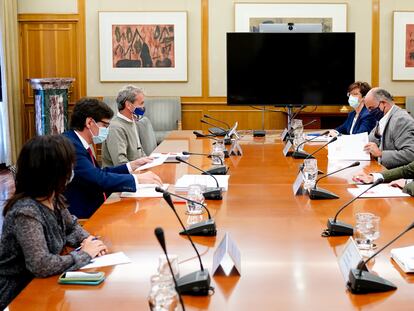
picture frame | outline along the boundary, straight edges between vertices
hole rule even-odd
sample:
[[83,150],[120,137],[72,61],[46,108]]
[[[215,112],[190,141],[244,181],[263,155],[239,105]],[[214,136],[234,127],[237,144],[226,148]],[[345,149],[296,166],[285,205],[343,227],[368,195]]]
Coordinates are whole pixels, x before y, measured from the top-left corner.
[[187,81],[187,12],[182,11],[178,12],[99,12],[99,40],[100,62],[100,82],[133,81],[183,82]]
[[323,32],[347,32],[347,3],[332,4],[320,3],[235,3],[235,32],[258,32],[258,24],[263,23],[304,23],[306,24],[321,23]]
[[392,80],[414,80],[414,12],[402,11],[393,11],[393,57]]

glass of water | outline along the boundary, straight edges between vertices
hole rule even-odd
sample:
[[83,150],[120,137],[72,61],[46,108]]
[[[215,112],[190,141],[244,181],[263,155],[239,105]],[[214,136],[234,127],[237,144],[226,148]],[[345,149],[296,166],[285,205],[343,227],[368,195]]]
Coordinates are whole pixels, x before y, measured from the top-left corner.
[[[356,217],[355,227],[354,232],[354,238],[357,245],[359,249],[364,256],[369,256],[370,251],[373,249],[372,241],[379,237],[379,217],[378,217],[371,213],[357,213],[355,217]],[[375,229],[373,225],[373,224],[375,224]]]
[[304,189],[308,191],[314,187],[315,185],[318,173],[317,163],[317,159],[305,159],[304,162],[303,172],[304,178]]
[[204,213],[203,203],[204,205],[203,187],[199,184],[193,184],[189,186],[188,191],[187,198],[195,202],[191,202],[187,201],[187,214],[192,215],[199,215],[203,213]]
[[375,215],[373,215],[370,219],[370,221],[367,230],[366,236],[369,246],[370,255],[373,254],[374,249],[376,248],[376,244],[374,244],[374,241],[378,239],[380,236],[380,217]]
[[224,155],[225,146],[223,141],[216,141],[213,145],[211,154],[212,164],[213,165],[224,165],[224,163],[225,153]]

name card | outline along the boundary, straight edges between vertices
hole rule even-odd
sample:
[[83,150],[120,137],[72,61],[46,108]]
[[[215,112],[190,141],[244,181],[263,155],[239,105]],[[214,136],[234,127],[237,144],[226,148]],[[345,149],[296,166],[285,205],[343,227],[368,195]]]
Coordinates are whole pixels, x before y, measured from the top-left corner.
[[302,171],[300,170],[294,182],[292,187],[294,196],[295,195],[302,194],[302,185],[304,181],[304,177]]
[[288,133],[288,129],[286,127],[281,134],[281,141],[284,141]]
[[292,143],[288,140],[286,143],[286,144],[283,150],[283,154],[285,157],[288,156],[289,151],[292,146]]
[[355,242],[352,237],[350,237],[345,245],[345,246],[342,252],[338,258],[338,262],[340,270],[345,281],[345,283],[347,283],[349,279],[349,274],[350,270],[356,268],[361,260],[363,259]]
[[239,250],[237,246],[230,236],[228,232],[226,232],[225,235],[214,253],[213,260],[212,274],[214,275],[218,270],[219,266],[228,277],[234,269],[240,276],[241,274],[241,255]]

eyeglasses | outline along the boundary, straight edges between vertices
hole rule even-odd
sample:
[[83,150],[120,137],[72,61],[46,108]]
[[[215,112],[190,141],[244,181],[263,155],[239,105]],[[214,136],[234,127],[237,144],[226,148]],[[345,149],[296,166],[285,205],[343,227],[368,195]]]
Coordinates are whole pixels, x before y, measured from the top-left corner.
[[93,120],[97,126],[98,124],[96,123],[102,123],[104,127],[108,128],[110,124],[110,122],[103,121],[103,120],[98,121]]

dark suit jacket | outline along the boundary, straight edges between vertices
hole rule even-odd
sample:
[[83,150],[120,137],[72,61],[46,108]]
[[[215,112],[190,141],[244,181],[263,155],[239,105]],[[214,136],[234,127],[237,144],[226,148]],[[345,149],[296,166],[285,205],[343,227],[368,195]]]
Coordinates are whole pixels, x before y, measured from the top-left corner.
[[136,191],[136,187],[134,177],[128,171],[126,164],[113,167],[100,168],[98,164],[94,165],[88,151],[83,147],[82,143],[74,131],[71,130],[62,134],[70,139],[74,145],[76,152],[76,162],[74,170],[74,177],[72,181],[67,187],[65,194],[69,204],[69,208],[70,212],[79,218],[89,218],[101,205],[104,201],[104,191],[107,197],[113,192],[132,192]]
[[[372,129],[376,126],[376,120],[370,114],[367,108],[364,106],[359,115],[354,126],[353,133],[354,134],[362,133],[365,132],[370,133]],[[336,128],[337,131],[342,134],[350,134],[351,127],[356,113],[357,112],[353,111],[348,114],[348,116],[346,120],[343,124]]]

